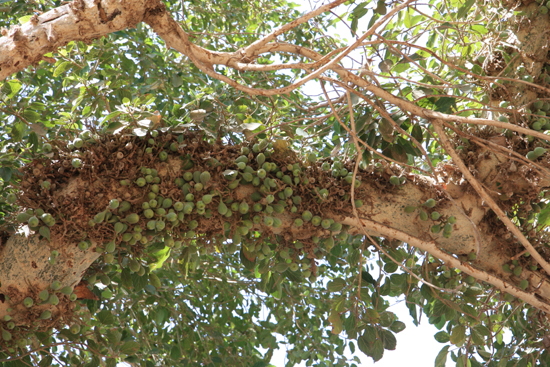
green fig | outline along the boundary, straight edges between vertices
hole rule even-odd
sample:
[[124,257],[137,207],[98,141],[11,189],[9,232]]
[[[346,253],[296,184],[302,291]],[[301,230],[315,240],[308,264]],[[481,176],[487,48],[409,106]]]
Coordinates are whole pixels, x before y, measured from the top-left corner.
[[428,208],[432,208],[435,207],[436,203],[437,202],[433,199],[429,199],[422,205]]
[[46,301],[49,297],[49,293],[47,289],[45,289],[39,293],[39,299],[43,301]]
[[37,227],[39,224],[39,219],[35,216],[33,216],[29,218],[27,222],[30,227]]
[[125,212],[131,209],[131,204],[127,201],[123,201],[120,205],[118,209],[118,212],[121,213]]
[[34,303],[34,300],[30,297],[26,297],[23,302],[24,306],[28,308],[32,307]]

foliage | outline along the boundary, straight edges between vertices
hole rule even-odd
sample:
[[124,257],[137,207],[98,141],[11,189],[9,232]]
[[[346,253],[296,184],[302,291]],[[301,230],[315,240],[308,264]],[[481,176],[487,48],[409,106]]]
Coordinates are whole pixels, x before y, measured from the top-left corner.
[[[414,323],[424,314],[439,330],[434,339],[444,345],[434,364],[443,367],[449,353],[458,366],[548,366],[546,315],[542,311],[417,248],[386,236],[370,237],[337,219],[354,216],[367,192],[360,180],[376,182],[382,195],[398,196],[401,188],[423,178],[442,183],[423,188],[427,200],[403,208],[411,217],[430,224],[429,238],[452,238],[456,217],[443,215],[446,187],[467,181],[464,170],[442,145],[445,138],[434,130],[434,116],[421,111],[436,111],[453,136],[447,138],[471,171],[491,155],[512,157],[492,182],[477,177],[528,241],[548,260],[546,228],[550,211],[545,197],[548,161],[544,137],[550,125],[546,117],[550,66],[541,39],[533,35],[548,18],[546,4],[429,0],[429,7],[410,2],[346,54],[345,69],[334,67],[316,78],[322,98],[311,97],[298,88],[285,95],[251,95],[202,72],[191,60],[172,49],[144,23],[87,43],[74,40],[36,65],[0,82],[0,244],[22,222],[51,243],[81,244],[81,250],[102,252],[84,276],[93,293],[85,296],[51,286],[43,304],[61,302],[71,312],[45,327],[50,318],[28,307],[36,324],[15,324],[4,318],[1,357],[6,365],[114,365],[122,360],[140,366],[173,365],[205,366],[226,365],[266,366],[283,339],[288,346],[288,365],[357,366],[358,357],[348,360],[343,351],[361,352],[376,360],[397,347],[395,335],[406,327],[388,307],[394,299],[405,299]],[[163,3],[194,43],[212,51],[235,52],[300,17],[297,7],[284,1],[168,1]],[[334,24],[346,22],[359,38],[400,3],[350,2],[343,18],[334,18],[325,13],[285,31],[277,40],[335,58],[350,43],[331,35]],[[258,55],[254,64],[267,67],[259,72],[214,64],[214,71],[243,85],[266,90],[290,86],[322,66],[307,67],[306,57],[288,51]],[[513,239],[498,213],[486,211],[487,226],[501,243],[507,262],[484,272],[501,277],[510,286],[533,294],[536,290],[525,274],[539,274],[542,264]],[[166,213],[152,213],[163,228],[148,228],[140,197],[157,200],[154,184],[193,206],[193,218],[179,216],[174,202],[164,208],[176,213],[172,226],[164,231]],[[104,180],[111,191],[90,189],[93,194],[76,206],[68,202],[55,213],[51,204],[56,189],[78,175]],[[2,2],[1,26],[29,23],[31,14],[59,7],[62,1]],[[179,158],[190,179],[158,173]],[[111,199],[131,190],[126,217]],[[51,214],[54,222],[29,223],[40,208]],[[475,265],[477,252],[455,253],[457,259]],[[271,64],[301,62],[305,64],[282,71],[268,68]],[[150,236],[124,236],[134,223]],[[304,225],[301,241],[284,237]],[[206,201],[197,183],[214,192]],[[118,153],[131,157],[117,169]],[[260,197],[238,197],[251,188]],[[254,202],[260,203],[259,215],[252,214]],[[37,291],[31,298],[39,307],[41,299]],[[199,201],[207,206],[202,212],[194,209]],[[502,341],[506,332],[512,333],[511,342]],[[127,213],[139,214],[135,222]],[[362,77],[354,80],[345,71]]]

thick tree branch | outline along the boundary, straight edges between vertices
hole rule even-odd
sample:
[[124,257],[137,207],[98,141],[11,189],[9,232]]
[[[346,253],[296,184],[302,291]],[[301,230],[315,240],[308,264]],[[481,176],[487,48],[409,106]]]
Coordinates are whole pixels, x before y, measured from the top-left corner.
[[502,210],[488,194],[482,186],[465,165],[452,146],[445,133],[441,125],[441,122],[436,120],[433,125],[434,129],[438,136],[444,149],[452,158],[454,163],[457,165],[464,176],[480,196],[498,216],[501,221],[505,224],[508,229],[520,242],[546,272],[548,274],[550,274],[550,264],[546,262],[533,246],[529,242],[517,227],[508,217],[506,213]]

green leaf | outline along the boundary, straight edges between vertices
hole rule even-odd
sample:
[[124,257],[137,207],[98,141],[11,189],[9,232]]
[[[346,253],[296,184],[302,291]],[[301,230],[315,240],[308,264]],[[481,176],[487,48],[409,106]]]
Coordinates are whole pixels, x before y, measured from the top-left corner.
[[21,141],[25,133],[27,126],[26,124],[21,121],[17,122],[17,124],[16,122],[12,128],[11,137],[15,142]]
[[541,210],[541,211],[538,215],[538,222],[539,228],[550,225],[550,205],[545,208]]
[[148,276],[146,275],[140,276],[136,273],[132,274],[131,275],[132,281],[133,283],[134,291],[138,292],[142,290],[148,283]]
[[49,367],[52,365],[53,357],[50,355],[46,355],[48,356],[44,356],[39,363],[39,366],[42,367]]
[[6,99],[8,100],[16,96],[19,91],[20,91],[22,87],[22,83],[17,79],[12,79],[7,82],[2,88],[2,94],[6,94]]
[[13,172],[11,167],[0,167],[0,178],[6,183],[10,181]]
[[444,331],[439,331],[441,332],[437,332],[434,336],[435,340],[439,342],[440,343],[445,343],[449,342],[450,338],[449,334],[448,333]]
[[332,329],[331,333],[335,335],[337,335],[341,333],[343,329],[343,326],[341,317],[339,313],[337,312],[332,312],[327,320],[331,323]]
[[421,126],[418,124],[414,124],[411,132],[411,136],[415,138],[419,143],[422,143],[423,139],[423,132]]
[[155,260],[154,262],[150,264],[150,269],[151,271],[156,270],[162,268],[163,265],[165,261],[169,258],[171,251],[170,247],[165,246],[164,248],[151,254],[151,255]]
[[28,15],[18,18],[18,22],[22,25],[23,25],[28,22],[29,22],[30,18],[31,20],[31,15]]
[[396,348],[396,339],[394,334],[389,330],[384,329],[383,331],[382,329],[383,345],[384,349],[389,350],[395,350]]
[[451,347],[448,345],[442,348],[438,354],[435,360],[435,367],[445,367],[447,358],[448,350]]
[[402,163],[407,163],[408,159],[407,153],[406,153],[404,148],[400,145],[396,144],[393,144],[390,149],[391,153],[391,157],[395,160]]
[[105,117],[102,122],[102,124],[104,124],[108,121],[116,117],[117,117],[123,113],[120,111],[114,111],[105,116]]
[[406,324],[400,321],[394,321],[390,327],[390,328],[393,332],[398,333],[402,331],[406,328]]
[[23,111],[23,115],[26,120],[32,123],[36,122],[39,118],[40,120],[40,114],[30,109],[26,109]]
[[328,282],[327,287],[328,291],[331,292],[337,292],[343,289],[346,284],[347,284],[345,280],[341,278],[337,278],[333,280]]
[[443,315],[444,315],[448,308],[446,304],[441,301],[442,300],[436,299],[433,306],[432,315],[433,317],[437,317]]
[[39,234],[45,238],[49,241],[50,241],[50,228],[49,230],[48,226],[41,226],[39,229]]
[[475,0],[467,0],[464,6],[460,7],[457,13],[457,20],[466,17],[470,11],[470,9],[473,5],[475,2]]
[[362,279],[364,281],[375,286],[377,285],[377,282],[368,271],[363,270],[361,273]]
[[452,108],[453,106],[456,110],[456,99],[451,97],[441,97],[436,101],[435,106],[435,111],[437,111],[445,113],[450,113],[452,112]]
[[464,343],[466,337],[465,334],[466,329],[465,325],[457,325],[452,329],[450,337],[450,342],[455,345],[460,346]]
[[104,325],[110,325],[115,323],[115,318],[113,314],[108,310],[104,309],[97,314],[96,317],[99,322]]
[[72,63],[68,61],[67,61],[60,63],[55,69],[53,75],[53,77],[57,77],[61,75],[63,73],[70,67]]

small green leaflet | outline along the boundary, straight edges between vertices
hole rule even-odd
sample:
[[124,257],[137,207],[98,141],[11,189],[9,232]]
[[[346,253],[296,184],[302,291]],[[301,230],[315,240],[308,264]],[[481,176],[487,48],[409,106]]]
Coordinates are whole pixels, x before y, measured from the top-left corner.
[[39,230],[39,234],[41,235],[49,241],[50,241],[50,229],[46,226],[41,226]]
[[471,7],[474,5],[475,1],[476,0],[467,0],[464,6],[460,7],[457,13],[457,19],[461,19],[467,16],[469,12]]
[[53,76],[53,77],[57,77],[67,70],[70,66],[72,63],[68,61],[66,61],[59,64],[54,71]]
[[448,350],[450,346],[448,345],[444,347],[441,350],[438,354],[435,361],[435,367],[445,367],[447,358]]

